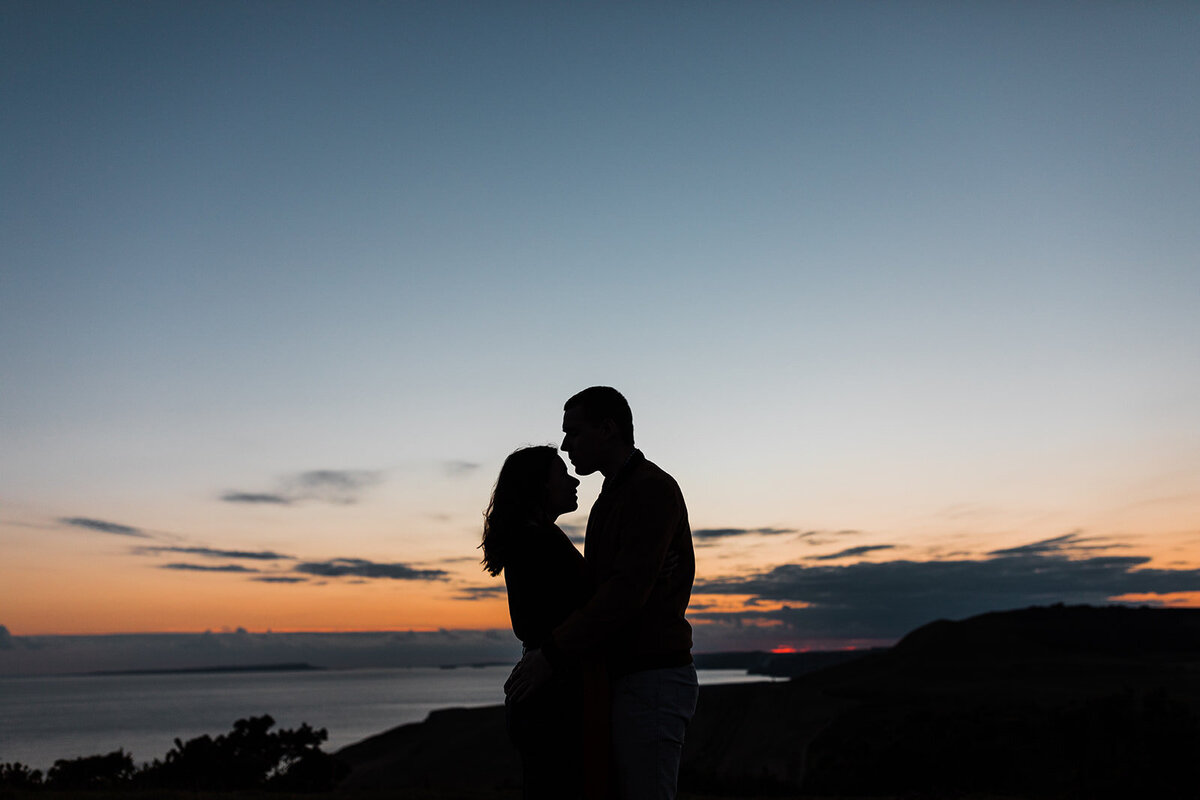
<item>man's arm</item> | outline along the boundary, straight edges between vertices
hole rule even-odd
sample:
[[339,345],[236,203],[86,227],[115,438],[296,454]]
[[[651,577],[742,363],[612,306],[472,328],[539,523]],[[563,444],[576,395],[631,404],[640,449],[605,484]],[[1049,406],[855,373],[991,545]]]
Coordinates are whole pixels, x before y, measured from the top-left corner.
[[520,702],[549,680],[555,668],[576,660],[582,655],[602,649],[610,637],[626,623],[645,604],[666,561],[669,546],[685,513],[682,497],[672,479],[656,478],[636,482],[630,486],[615,518],[608,523],[621,533],[611,574],[597,589],[589,602],[557,627],[542,647],[528,652],[515,667],[505,685],[506,697],[515,702]]
[[631,483],[614,519],[609,522],[620,534],[611,574],[599,586],[590,601],[557,627],[542,649],[550,663],[574,659],[582,654],[602,648],[612,635],[628,622],[648,599],[666,559],[668,550],[685,512],[682,497],[673,481],[668,476],[656,476]]

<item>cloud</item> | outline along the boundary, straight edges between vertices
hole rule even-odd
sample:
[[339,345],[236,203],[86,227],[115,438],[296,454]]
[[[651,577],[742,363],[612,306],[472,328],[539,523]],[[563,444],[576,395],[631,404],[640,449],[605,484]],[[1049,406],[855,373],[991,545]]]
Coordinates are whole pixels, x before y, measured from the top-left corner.
[[290,480],[301,498],[336,504],[350,504],[357,502],[359,494],[366,489],[378,483],[381,479],[381,473],[377,471],[361,470],[319,470],[301,473]]
[[313,470],[285,477],[280,482],[280,488],[273,492],[250,492],[230,490],[221,495],[221,501],[234,503],[290,506],[303,501],[321,502],[338,505],[348,505],[358,502],[362,493],[382,480],[382,472],[373,470]]
[[443,580],[447,574],[446,570],[434,569],[417,569],[402,563],[377,563],[362,559],[346,558],[339,558],[321,562],[307,562],[296,565],[295,572],[322,577],[340,577],[351,576],[363,578],[405,580]]
[[[695,594],[748,594],[757,603],[770,603],[774,609],[695,613],[694,618],[730,624],[778,622],[804,638],[895,638],[924,623],[940,618],[961,618],[990,611],[1056,603],[1106,604],[1123,595],[1156,595],[1200,590],[1200,569],[1144,569],[1150,558],[1135,556],[1070,557],[1039,542],[1011,554],[992,555],[984,558],[917,562],[905,560],[839,566],[787,564],[753,575],[696,582]],[[1062,539],[1058,547],[1072,543]]]
[[254,493],[229,491],[221,496],[221,500],[232,503],[275,505],[292,505],[293,499],[280,494],[270,493]]
[[794,538],[808,546],[820,546],[828,543],[837,537],[858,535],[862,532],[855,530],[813,530],[803,531],[793,528],[758,527],[760,528],[704,528],[693,530],[692,534],[697,547],[714,547],[726,540],[738,537],[751,536],[778,536],[788,534],[796,534]]
[[863,555],[869,552],[889,549],[893,549],[896,545],[865,545],[845,549],[836,553],[806,557],[810,560],[832,560]]
[[692,530],[692,538],[703,540],[724,538],[747,535],[775,535],[795,533],[797,529],[787,529],[763,527],[764,528],[712,528]]
[[559,527],[567,536],[570,541],[578,545],[582,545],[585,541],[586,526],[581,524],[559,523]]
[[257,573],[259,570],[236,564],[214,565],[207,565],[183,563],[170,563],[159,566],[163,569],[186,571],[234,573]]
[[39,523],[29,522],[13,519],[0,519],[0,526],[25,528],[30,529],[40,530],[55,529],[57,525],[45,523]]
[[443,462],[443,468],[447,475],[451,477],[462,477],[471,474],[480,468],[482,464],[460,460],[450,460]]
[[506,586],[502,583],[498,583],[494,585],[465,587],[461,588],[455,598],[456,600],[473,601],[485,600],[506,595]]
[[293,576],[258,576],[250,579],[254,581],[268,583],[291,584],[308,582],[308,578]]
[[987,555],[992,556],[1014,556],[1053,553],[1065,553],[1127,548],[1128,545],[1111,543],[1103,544],[1090,544],[1094,542],[1103,542],[1108,541],[1100,537],[1082,537],[1078,531],[1068,534],[1043,540],[1020,546],[990,551]]
[[854,536],[862,535],[863,531],[847,529],[834,531],[822,530],[811,530],[801,533],[796,536],[796,540],[804,543],[806,546],[813,547],[823,546],[830,543],[839,537]]
[[135,527],[84,517],[59,518],[60,523],[71,526],[104,533],[139,538],[152,538],[150,535]]
[[210,558],[226,558],[256,560],[276,560],[291,559],[295,557],[270,551],[249,551],[216,549],[203,547],[159,546],[152,547],[138,547],[133,549],[135,553],[141,555],[155,555],[165,553],[174,553],[194,555]]

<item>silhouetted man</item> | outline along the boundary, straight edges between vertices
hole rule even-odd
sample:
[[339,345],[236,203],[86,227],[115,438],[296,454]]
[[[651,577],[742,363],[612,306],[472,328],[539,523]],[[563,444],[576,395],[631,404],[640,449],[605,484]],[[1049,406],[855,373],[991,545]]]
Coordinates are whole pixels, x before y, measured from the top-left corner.
[[578,475],[604,474],[604,486],[589,515],[584,552],[598,588],[590,601],[559,626],[541,648],[527,654],[510,678],[505,690],[517,701],[548,679],[555,666],[590,658],[606,661],[612,683],[612,735],[615,778],[623,800],[674,799],[685,730],[695,710],[698,686],[691,655],[691,628],[685,617],[696,568],[685,502],[675,479],[649,461],[634,446],[632,414],[624,397],[611,387],[591,387],[571,397],[564,406],[562,451],[566,452]]

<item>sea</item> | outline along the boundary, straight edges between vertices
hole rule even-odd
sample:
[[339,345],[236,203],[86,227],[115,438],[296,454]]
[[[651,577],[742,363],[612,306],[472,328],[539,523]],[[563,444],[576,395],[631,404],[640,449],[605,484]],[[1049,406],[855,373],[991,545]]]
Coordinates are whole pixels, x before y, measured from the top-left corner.
[[[0,677],[0,764],[16,762],[45,771],[57,760],[104,754],[123,748],[138,765],[165,756],[177,738],[184,741],[206,734],[213,736],[229,732],[237,719],[270,714],[279,728],[294,728],[304,723],[329,732],[323,749],[330,752],[400,725],[422,721],[433,709],[495,705],[503,703],[503,684],[511,669],[508,665],[452,668],[416,668],[52,676],[36,677]],[[697,670],[702,685],[770,680],[738,670]]]

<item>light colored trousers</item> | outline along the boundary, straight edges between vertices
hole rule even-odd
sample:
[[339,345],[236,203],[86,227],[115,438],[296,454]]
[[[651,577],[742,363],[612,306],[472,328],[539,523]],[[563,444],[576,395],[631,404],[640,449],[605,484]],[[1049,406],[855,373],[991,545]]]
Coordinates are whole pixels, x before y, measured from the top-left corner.
[[612,722],[613,756],[617,785],[621,800],[672,800],[676,797],[678,776],[685,731],[695,712],[698,695],[698,683],[694,665],[639,671],[615,678],[612,689]]

